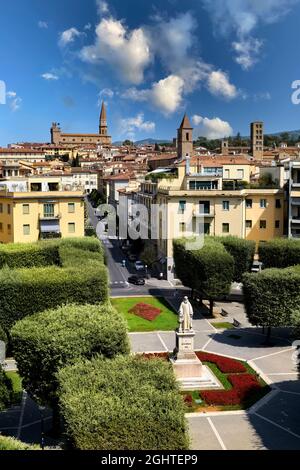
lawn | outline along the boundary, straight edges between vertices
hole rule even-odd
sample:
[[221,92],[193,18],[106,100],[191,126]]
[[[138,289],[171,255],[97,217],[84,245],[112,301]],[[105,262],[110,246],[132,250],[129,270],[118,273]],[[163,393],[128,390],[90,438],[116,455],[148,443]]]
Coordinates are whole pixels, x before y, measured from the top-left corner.
[[[171,331],[176,329],[178,325],[178,315],[163,298],[158,298],[149,296],[147,297],[142,297],[112,298],[111,301],[112,305],[126,318],[128,324],[128,328],[130,332],[163,331]],[[144,303],[160,309],[161,313],[154,320],[150,321],[140,317],[128,311],[133,308],[137,303]]]

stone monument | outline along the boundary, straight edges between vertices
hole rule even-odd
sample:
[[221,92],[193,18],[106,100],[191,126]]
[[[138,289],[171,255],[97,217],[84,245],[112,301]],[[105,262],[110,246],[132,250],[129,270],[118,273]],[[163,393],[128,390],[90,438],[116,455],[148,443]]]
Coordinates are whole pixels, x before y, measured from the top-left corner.
[[195,331],[193,329],[193,307],[189,301],[188,297],[184,297],[179,308],[179,326],[176,332],[176,347],[174,352],[174,356],[171,360],[175,374],[179,383],[181,389],[185,390],[221,388],[221,385],[209,368],[203,365],[195,353],[194,344]]

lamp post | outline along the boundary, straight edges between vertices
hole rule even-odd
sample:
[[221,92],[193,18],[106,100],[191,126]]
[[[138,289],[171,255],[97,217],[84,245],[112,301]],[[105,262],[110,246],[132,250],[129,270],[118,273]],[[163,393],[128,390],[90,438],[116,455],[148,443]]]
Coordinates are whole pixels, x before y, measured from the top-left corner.
[[44,413],[45,407],[43,406],[39,406],[40,417],[41,423],[41,449],[44,450],[45,446],[45,437],[44,420]]

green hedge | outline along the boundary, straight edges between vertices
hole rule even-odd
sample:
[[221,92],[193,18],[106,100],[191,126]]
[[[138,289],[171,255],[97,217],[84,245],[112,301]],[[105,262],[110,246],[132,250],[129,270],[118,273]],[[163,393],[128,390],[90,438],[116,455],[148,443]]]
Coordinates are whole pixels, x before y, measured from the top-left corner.
[[232,236],[228,236],[224,237],[218,237],[217,240],[222,243],[229,254],[233,257],[234,261],[234,281],[238,282],[242,282],[242,278],[244,273],[250,272],[252,266],[255,253],[256,245],[254,241],[247,240],[240,238]]
[[282,326],[292,326],[294,323],[294,316],[300,305],[300,266],[283,269],[268,269],[256,274],[245,274],[243,280],[243,287],[245,304],[247,316],[252,325],[273,326],[277,327]]
[[264,242],[261,242],[258,249],[260,261],[263,263],[263,268],[284,268],[300,264],[300,240],[284,239],[276,239]]
[[10,380],[6,375],[1,366],[0,367],[0,411],[1,411],[7,408],[10,404],[12,396],[13,391],[12,384]]
[[102,252],[98,251],[94,252],[95,251],[88,251],[78,248],[66,245],[59,246],[59,254],[60,262],[62,267],[73,267],[85,269],[85,266],[91,262],[95,261],[101,264],[103,263],[103,256]]
[[51,404],[56,397],[57,383],[56,374],[60,367],[72,363],[81,357],[90,358],[97,354],[101,354],[106,357],[111,358],[119,354],[129,354],[129,344],[126,324],[121,315],[109,305],[69,305],[53,310],[48,310],[23,319],[15,324],[11,331],[14,352],[14,356],[17,362],[19,372],[22,377],[22,384],[31,395],[45,403]]
[[39,449],[41,448],[36,445],[30,445],[16,439],[12,437],[4,436],[0,436],[0,451],[6,451],[14,450],[18,451],[29,450],[41,450]]
[[75,365],[60,370],[59,374],[61,411],[65,421],[67,435],[74,447],[83,450],[184,450],[188,448],[184,404],[178,389],[171,365],[163,361],[155,359],[147,360],[139,357],[125,356],[119,356],[112,360],[104,360],[98,357],[90,361],[79,362]]
[[8,342],[8,337],[6,332],[1,326],[0,324],[0,341],[3,341],[6,345]]
[[105,266],[96,260],[87,260],[82,269],[78,267],[70,267],[66,268],[52,267],[11,270],[8,268],[0,270],[0,325],[8,331],[15,322],[29,315],[51,308],[70,303],[76,303],[80,304],[105,302],[108,298],[108,285],[107,270]]

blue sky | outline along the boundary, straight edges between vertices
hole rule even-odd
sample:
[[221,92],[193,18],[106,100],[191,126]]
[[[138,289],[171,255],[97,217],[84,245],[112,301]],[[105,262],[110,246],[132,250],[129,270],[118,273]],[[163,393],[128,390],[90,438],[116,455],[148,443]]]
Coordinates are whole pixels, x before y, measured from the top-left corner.
[[49,141],[49,129],[52,121],[60,122],[63,129],[69,132],[97,132],[100,100],[105,99],[108,107],[108,123],[113,140],[153,138],[173,138],[185,110],[189,115],[197,132],[210,138],[240,133],[247,135],[251,120],[264,120],[267,132],[300,129],[300,107],[291,102],[292,82],[300,79],[299,52],[297,46],[300,42],[300,0],[43,0],[1,0],[0,5],[0,80],[6,84],[6,104],[0,104],[0,145],[18,141]]

